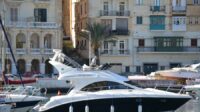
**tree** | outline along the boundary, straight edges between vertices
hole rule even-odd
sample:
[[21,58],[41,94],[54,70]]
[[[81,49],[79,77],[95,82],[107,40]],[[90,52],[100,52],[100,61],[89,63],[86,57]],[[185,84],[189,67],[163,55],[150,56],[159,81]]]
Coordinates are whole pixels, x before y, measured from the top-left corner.
[[[88,23],[86,27],[86,31],[87,29],[91,34],[91,45],[92,51],[97,58],[97,64],[101,63],[100,62],[99,57],[99,53],[98,51],[101,46],[103,41],[108,40],[114,37],[112,35],[110,32],[110,28],[108,26],[98,23]],[[88,39],[89,41],[89,37],[88,33],[84,32],[82,32],[81,31],[80,36]]]

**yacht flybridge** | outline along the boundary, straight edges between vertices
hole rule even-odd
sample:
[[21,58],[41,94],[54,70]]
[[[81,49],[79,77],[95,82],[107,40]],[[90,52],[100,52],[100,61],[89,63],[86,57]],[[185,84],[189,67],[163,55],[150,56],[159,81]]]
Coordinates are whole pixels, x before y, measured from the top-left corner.
[[[72,90],[68,94],[59,96],[55,96],[50,99],[47,103],[37,109],[41,112],[59,112],[63,111],[68,112],[154,112],[173,111],[175,110],[192,98],[188,95],[178,94],[147,88],[149,89],[142,89],[124,82],[129,80],[128,79],[107,70],[101,70],[101,67],[91,67],[85,66],[81,69],[82,68],[73,68],[69,66],[64,64],[66,57],[57,49],[54,56],[50,62],[59,72],[59,76],[58,80],[65,80],[72,85]],[[69,63],[72,64],[74,63]]]

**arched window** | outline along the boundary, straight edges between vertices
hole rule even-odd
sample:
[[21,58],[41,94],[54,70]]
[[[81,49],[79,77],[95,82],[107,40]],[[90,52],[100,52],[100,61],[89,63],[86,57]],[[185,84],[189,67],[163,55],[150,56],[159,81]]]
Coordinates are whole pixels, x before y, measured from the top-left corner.
[[10,72],[11,74],[12,67],[12,63],[10,59],[5,59],[5,67],[4,65],[5,73],[9,74]]
[[39,48],[39,35],[35,33],[31,35],[30,44],[30,48]]
[[39,61],[38,59],[33,59],[31,63],[31,72],[34,73],[39,73],[40,72],[40,68]]
[[16,37],[16,48],[25,48],[26,46],[25,45],[26,43],[26,39],[24,34],[23,33],[19,33]]
[[49,63],[49,59],[45,61],[45,74],[52,74],[53,72],[53,66]]
[[49,50],[52,46],[52,35],[51,34],[47,34],[44,38],[44,48],[49,48]]
[[20,59],[17,61],[18,67],[18,71],[20,74],[24,74],[26,70],[26,63],[24,59]]

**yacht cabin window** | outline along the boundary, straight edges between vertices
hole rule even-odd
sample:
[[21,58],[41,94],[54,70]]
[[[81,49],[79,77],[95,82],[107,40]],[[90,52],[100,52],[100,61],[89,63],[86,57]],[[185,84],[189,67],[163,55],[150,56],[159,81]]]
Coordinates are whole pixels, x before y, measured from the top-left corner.
[[127,86],[116,82],[108,81],[103,81],[99,82],[96,82],[88,85],[81,89],[81,91],[87,91],[94,92],[102,90],[118,89],[134,89],[132,88]]

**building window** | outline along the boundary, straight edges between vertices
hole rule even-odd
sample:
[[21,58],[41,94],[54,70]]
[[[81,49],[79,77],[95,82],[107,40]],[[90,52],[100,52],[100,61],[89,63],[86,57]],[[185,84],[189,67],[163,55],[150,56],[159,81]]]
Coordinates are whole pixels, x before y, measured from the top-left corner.
[[191,47],[197,47],[197,39],[191,39]]
[[170,68],[181,67],[182,64],[180,63],[171,63],[169,64]]
[[140,73],[141,71],[141,67],[140,66],[136,66],[136,73]]
[[18,8],[10,8],[10,19],[13,23],[14,22],[18,21]]
[[119,44],[119,52],[120,54],[124,54],[125,52],[125,41],[120,41]]
[[150,30],[165,30],[165,16],[150,16]]
[[142,16],[137,16],[137,20],[136,18],[137,22],[137,24],[142,24],[143,20]]
[[128,29],[128,19],[126,18],[116,18],[116,34],[119,35],[128,35],[129,34]]
[[104,2],[103,5],[103,13],[105,16],[109,14],[108,9],[109,11],[109,7],[108,2]]
[[81,4],[81,12],[80,10],[82,16],[83,12],[83,6]]
[[136,0],[136,4],[138,5],[142,5],[143,4],[143,0]]
[[178,17],[173,17],[173,24],[176,25],[185,25],[186,24],[185,20],[186,22],[186,17],[180,17],[182,16]]
[[160,0],[154,0],[154,6],[160,6]]
[[139,46],[140,47],[144,47],[145,46],[144,39],[139,39],[139,44],[138,42]]
[[178,51],[182,51],[183,49],[183,37],[154,37],[155,41],[155,51],[163,52],[167,51],[165,52],[171,52],[175,51],[174,52]]
[[160,66],[160,70],[165,70],[165,66]]
[[130,72],[130,67],[128,66],[125,67],[125,72]]
[[194,17],[196,16],[192,17],[189,17],[188,22],[190,24],[196,24],[194,25],[200,24],[200,17]]
[[104,53],[104,54],[108,54],[109,49],[108,48],[108,41],[104,41],[104,45],[103,43],[104,47],[103,45]]
[[124,16],[125,7],[125,3],[124,2],[120,2],[119,7],[119,16]]
[[176,6],[181,6],[181,1],[183,0],[176,0]]
[[35,22],[47,22],[47,9],[37,8],[38,9],[34,9],[34,14]]
[[193,0],[193,4],[200,4],[200,0]]
[[191,17],[189,17],[189,24],[193,24],[193,18]]

